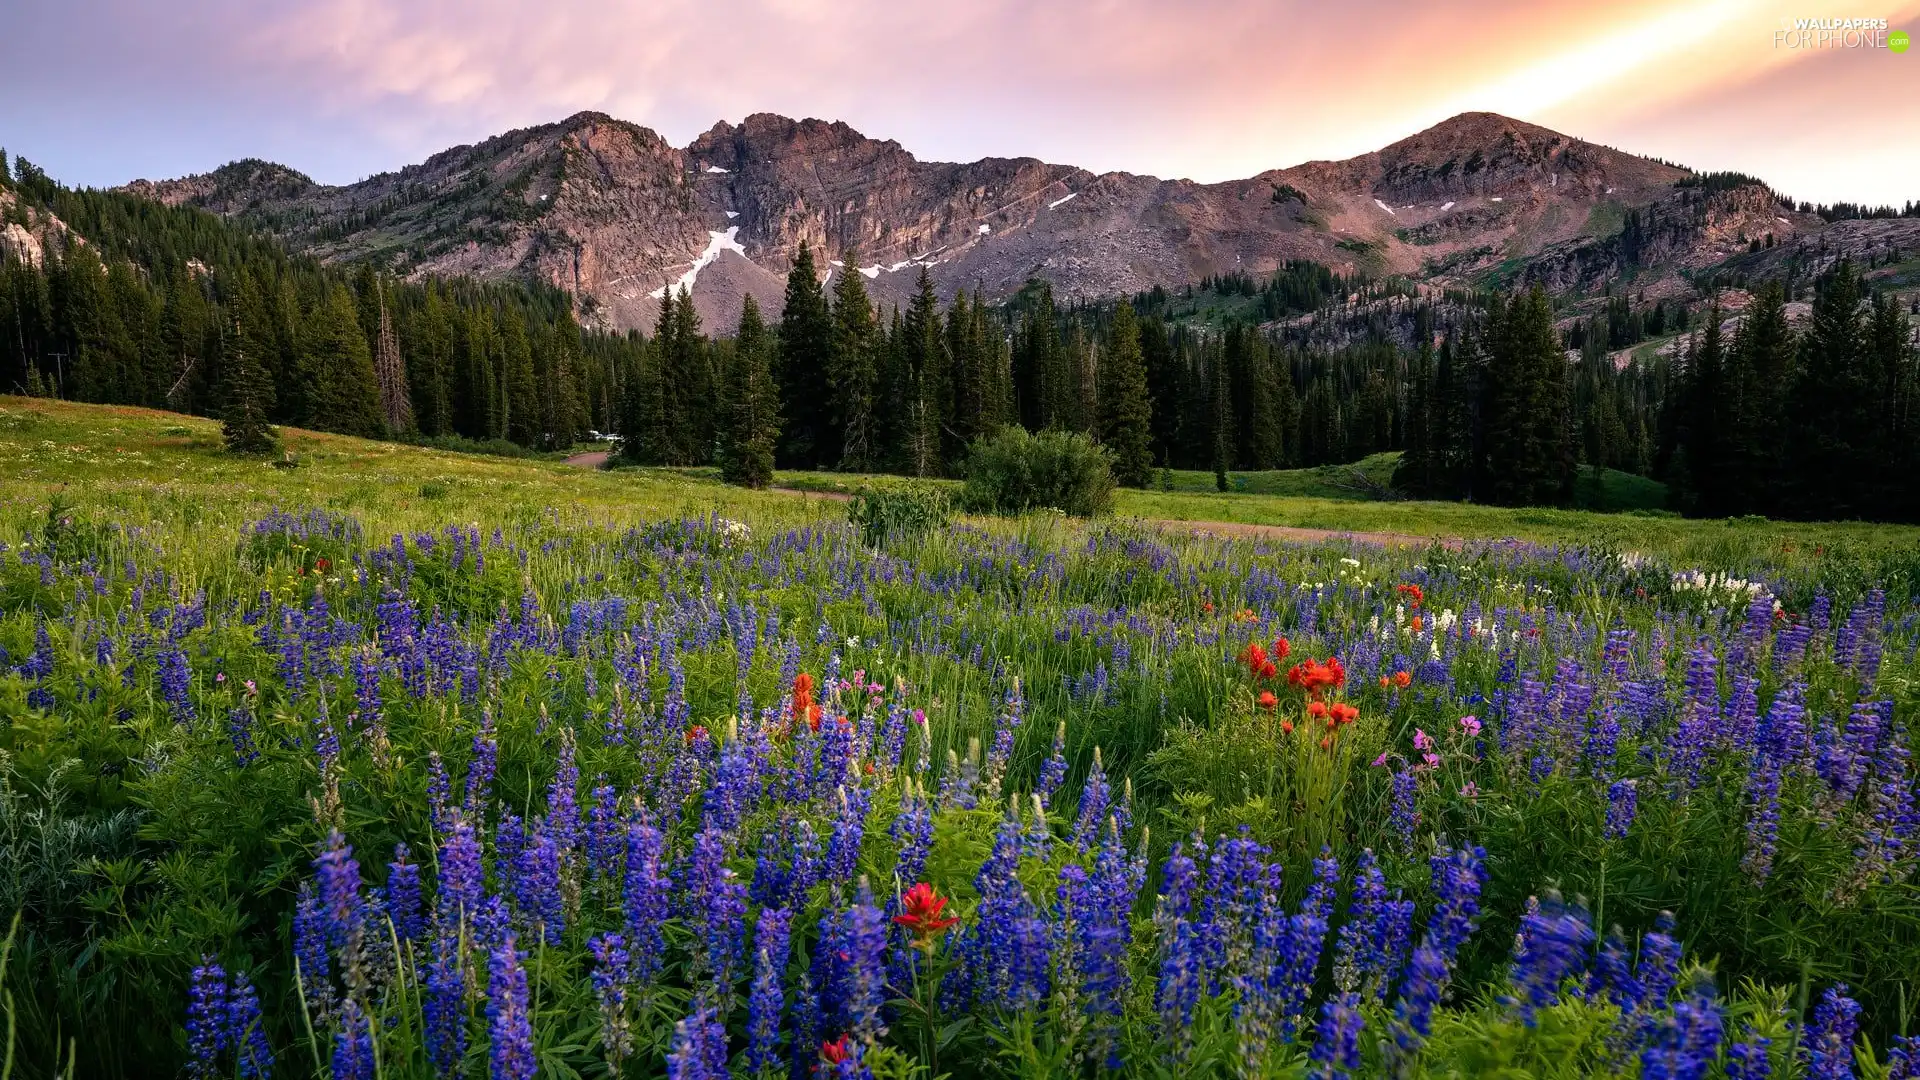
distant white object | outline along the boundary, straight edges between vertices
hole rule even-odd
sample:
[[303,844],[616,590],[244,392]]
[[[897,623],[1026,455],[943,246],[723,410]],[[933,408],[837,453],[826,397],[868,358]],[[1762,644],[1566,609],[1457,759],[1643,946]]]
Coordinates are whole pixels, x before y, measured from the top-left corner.
[[1557,188],[1557,173],[1550,174],[1550,188]]
[[1373,201],[1377,206],[1391,215],[1397,216],[1392,208],[1376,197]]
[[1782,224],[1792,224],[1789,220],[1783,217],[1777,217],[1777,220]]
[[990,224],[983,223],[978,226],[977,234],[984,235],[989,234],[991,230]]
[[730,170],[714,165],[709,165],[705,168],[705,172],[711,174],[728,174]]
[[1077,196],[1078,192],[1073,192],[1059,199],[1053,201],[1048,204],[1048,209],[1053,209],[1073,199]]
[[726,217],[730,220],[738,217],[739,216],[737,212],[728,210],[730,211],[724,211]]
[[[746,251],[737,241],[738,226],[731,226],[724,231],[709,231],[710,240],[707,247],[693,262],[690,268],[678,280],[672,288],[691,291],[700,271],[715,260],[722,250],[731,250],[745,257]],[[667,294],[669,286],[663,286],[647,294],[651,299],[663,299]]]
[[1454,206],[1456,202],[1448,201],[1439,208],[1441,212],[1448,210]]
[[547,201],[550,197],[550,195],[542,193],[537,197],[542,201]]
[[1610,186],[1605,189],[1605,194],[1612,194],[1614,190],[1613,187]]
[[1491,197],[1489,201],[1497,203],[1504,201],[1501,197]]

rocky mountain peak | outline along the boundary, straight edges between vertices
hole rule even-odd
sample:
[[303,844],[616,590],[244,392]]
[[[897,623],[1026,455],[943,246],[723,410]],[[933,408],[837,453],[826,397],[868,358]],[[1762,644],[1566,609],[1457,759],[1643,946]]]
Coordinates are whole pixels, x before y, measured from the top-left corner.
[[[352,185],[327,187],[280,165],[248,160],[184,180],[130,184],[140,194],[250,218],[324,260],[366,260],[408,275],[514,276],[573,290],[585,319],[605,326],[650,328],[666,290],[686,287],[709,328],[729,326],[749,293],[776,314],[784,275],[802,242],[812,245],[828,274],[861,273],[880,303],[904,302],[923,267],[946,297],[961,289],[1005,297],[1037,275],[1066,297],[1111,296],[1228,272],[1263,276],[1290,259],[1310,259],[1344,273],[1401,274],[1441,286],[1528,278],[1570,288],[1619,271],[1629,257],[1655,269],[1709,266],[1760,228],[1787,238],[1822,229],[1826,223],[1775,205],[1765,188],[1702,191],[1687,171],[1493,113],[1467,113],[1346,161],[1316,161],[1217,185],[1084,170],[1025,158],[922,162],[897,142],[871,138],[844,123],[759,113],[715,125],[682,150],[651,130],[598,112],[580,112],[559,122],[512,131]],[[1630,211],[1647,223],[1632,252],[1624,251],[1621,233]]]

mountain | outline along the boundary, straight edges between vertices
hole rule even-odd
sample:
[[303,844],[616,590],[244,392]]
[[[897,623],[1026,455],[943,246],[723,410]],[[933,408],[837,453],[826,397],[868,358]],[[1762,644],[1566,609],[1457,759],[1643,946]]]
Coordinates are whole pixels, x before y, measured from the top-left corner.
[[894,141],[870,139],[845,124],[756,113],[737,125],[721,122],[681,149],[643,127],[591,112],[441,152],[421,163],[345,186],[325,186],[288,167],[250,159],[182,180],[132,182],[125,191],[242,218],[325,260],[369,260],[403,274],[524,278],[573,290],[588,321],[614,328],[651,327],[663,290],[686,284],[707,327],[730,328],[746,295],[777,311],[787,268],[804,240],[838,273],[863,272],[876,299],[902,303],[925,265],[944,297],[964,288],[1003,298],[1037,275],[1069,299],[1110,296],[1227,273],[1267,274],[1288,259],[1311,259],[1345,273],[1398,274],[1437,286],[1539,282],[1561,292],[1592,287],[1637,267],[1657,282],[1721,265],[1766,237],[1783,252],[1817,247],[1828,256],[1864,243],[1920,245],[1920,221],[1830,223],[1793,209],[1756,179],[1698,174],[1491,113],[1466,113],[1372,153],[1343,161],[1315,161],[1217,185],[1087,170],[1025,158],[922,163]]

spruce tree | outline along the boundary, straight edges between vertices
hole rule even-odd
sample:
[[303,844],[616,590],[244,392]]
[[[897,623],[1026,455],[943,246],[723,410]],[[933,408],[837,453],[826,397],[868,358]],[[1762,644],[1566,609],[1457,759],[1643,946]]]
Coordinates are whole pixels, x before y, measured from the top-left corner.
[[1865,479],[1877,441],[1871,429],[1875,389],[1862,356],[1861,285],[1856,268],[1843,258],[1819,285],[1807,330],[1801,341],[1800,360],[1789,411],[1791,429],[1785,441],[1791,455],[1787,486],[1793,497],[1789,516],[1818,519],[1841,519],[1869,515],[1872,509]]
[[780,392],[787,416],[781,455],[785,462],[795,468],[817,468],[830,463],[841,448],[841,439],[833,418],[828,374],[833,362],[833,324],[809,245],[803,240],[787,279],[779,333],[779,364]]
[[358,324],[356,306],[349,291],[337,283],[326,290],[309,309],[303,322],[301,349],[302,422],[305,426],[348,434],[373,437],[383,433],[377,380],[365,337]]
[[278,435],[266,420],[271,407],[272,385],[258,358],[264,346],[257,321],[250,327],[250,320],[263,320],[264,316],[257,310],[262,304],[249,278],[243,283],[233,330],[223,361],[223,441],[228,452],[240,454],[270,454],[279,448]]
[[877,446],[875,406],[877,373],[874,312],[856,266],[856,253],[846,253],[846,266],[834,283],[832,351],[829,369],[830,406],[841,438],[838,466],[847,471],[865,471],[875,467]]
[[540,433],[538,399],[531,346],[524,317],[516,306],[508,306],[504,312],[501,324],[503,379],[503,397],[505,401],[507,438],[520,446],[529,447],[537,445]]
[[903,362],[903,387],[899,407],[905,465],[911,474],[924,477],[940,474],[946,459],[945,432],[950,427],[952,390],[949,358],[931,278],[922,265],[913,298],[902,323],[902,339],[897,351]]
[[1485,499],[1504,505],[1535,505],[1561,502],[1571,495],[1574,472],[1567,362],[1554,328],[1551,308],[1543,290],[1537,287],[1524,294],[1515,294],[1506,305],[1504,317],[1490,327],[1490,343],[1485,395]]
[[1102,440],[1112,453],[1115,482],[1127,487],[1147,487],[1152,475],[1152,408],[1148,390],[1146,369],[1132,303],[1122,299],[1116,306],[1100,371],[1100,415]]
[[721,460],[723,476],[728,482],[762,489],[771,483],[774,467],[774,451],[780,429],[780,405],[771,362],[772,344],[753,296],[746,296],[729,363],[726,383],[725,420]]

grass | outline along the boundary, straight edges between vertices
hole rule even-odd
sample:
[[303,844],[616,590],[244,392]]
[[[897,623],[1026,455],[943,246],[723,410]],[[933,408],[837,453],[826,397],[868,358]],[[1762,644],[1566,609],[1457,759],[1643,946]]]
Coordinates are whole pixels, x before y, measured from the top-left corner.
[[271,461],[231,457],[223,452],[217,422],[133,407],[83,405],[42,399],[0,397],[0,497],[10,508],[0,519],[29,517],[57,491],[82,508],[103,510],[129,525],[229,520],[274,507],[322,507],[356,514],[375,532],[410,532],[456,521],[535,519],[562,511],[616,523],[717,512],[787,523],[837,513],[837,508],[811,507],[791,497],[727,487],[714,479],[664,470],[600,472],[567,466],[559,455],[527,459],[458,452],[282,428],[283,443],[298,467],[278,468]]
[[[417,531],[454,521],[525,520],[564,512],[611,524],[713,513],[783,524],[845,518],[840,506],[778,492],[754,492],[723,485],[716,469],[578,469],[555,459],[528,460],[459,453],[288,429],[282,435],[300,467],[288,469],[223,454],[214,421],[143,409],[0,396],[0,536],[18,529],[55,491],[135,525],[158,515],[191,525],[211,519],[235,520],[275,506],[322,507],[354,513],[375,533]],[[1749,571],[1803,567],[1815,561],[1883,568],[1920,562],[1920,527],[1862,523],[1789,523],[1761,519],[1689,520],[1646,512],[1610,513],[1542,508],[1517,509],[1448,502],[1366,500],[1341,484],[1343,468],[1244,473],[1247,492],[1213,493],[1211,473],[1175,472],[1175,491],[1121,489],[1116,498],[1117,518],[1228,523],[1471,540],[1514,539],[1556,545],[1588,544],[1702,565]],[[956,489],[958,483],[841,473],[781,471],[775,485],[805,492],[850,493],[866,486],[930,483]],[[1609,503],[1652,499],[1655,489],[1637,478],[1608,473]],[[1376,478],[1388,472],[1391,455],[1374,455],[1357,466]]]

